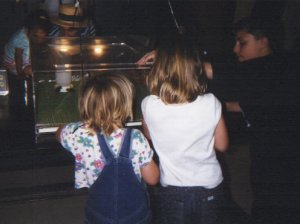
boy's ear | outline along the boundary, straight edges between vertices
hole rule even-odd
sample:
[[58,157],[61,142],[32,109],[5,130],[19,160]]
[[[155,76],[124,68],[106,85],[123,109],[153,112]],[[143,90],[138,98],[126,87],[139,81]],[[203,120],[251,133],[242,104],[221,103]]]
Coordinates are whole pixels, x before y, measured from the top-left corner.
[[260,40],[263,46],[269,48],[270,46],[269,45],[269,41],[267,37],[261,37]]

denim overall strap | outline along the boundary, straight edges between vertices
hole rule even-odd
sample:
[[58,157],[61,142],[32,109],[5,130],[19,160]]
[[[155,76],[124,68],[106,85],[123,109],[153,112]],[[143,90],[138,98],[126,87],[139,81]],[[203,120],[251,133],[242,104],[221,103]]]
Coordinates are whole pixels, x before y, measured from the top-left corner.
[[104,136],[104,135],[99,132],[97,134],[99,145],[101,149],[101,151],[106,161],[106,164],[110,163],[115,157],[114,156],[112,153],[111,149],[109,147],[105,137]]
[[[106,139],[103,135],[98,132],[97,135],[100,147],[106,161],[108,163],[110,162],[115,158],[111,150],[108,146]],[[125,129],[125,136],[123,137],[122,144],[119,155],[126,158],[129,158],[130,151],[131,135],[132,129]]]
[[129,156],[131,149],[131,135],[132,129],[126,129],[126,133],[123,139],[122,148],[121,148],[119,156],[126,158],[129,158]]

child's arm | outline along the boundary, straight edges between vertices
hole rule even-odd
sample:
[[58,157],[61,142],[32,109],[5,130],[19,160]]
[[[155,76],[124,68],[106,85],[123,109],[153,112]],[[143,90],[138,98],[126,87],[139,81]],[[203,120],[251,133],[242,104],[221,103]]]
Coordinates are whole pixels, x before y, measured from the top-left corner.
[[151,139],[147,125],[144,120],[143,118],[142,123],[142,129],[143,133],[148,140],[149,142]]
[[210,62],[204,62],[203,64],[203,68],[207,78],[210,80],[214,79],[213,78],[213,70],[212,66]]
[[229,143],[228,133],[225,122],[223,116],[221,116],[221,118],[219,121],[215,130],[214,136],[215,138],[215,142],[214,146],[217,151],[223,152],[227,150]]
[[23,66],[23,51],[25,51],[21,48],[16,48],[15,51],[15,56],[16,70],[18,75],[24,78],[28,78],[28,77],[32,76],[32,70],[31,65],[27,65],[24,69]]
[[146,183],[150,185],[154,185],[158,183],[159,182],[160,174],[159,169],[155,162],[152,159],[149,163],[141,168],[141,174],[143,179]]
[[238,102],[225,102],[226,110],[230,112],[242,112],[242,110]]
[[[158,183],[159,182],[160,174],[159,169],[156,163],[152,160],[151,161],[151,162],[141,168],[141,172],[143,180],[148,184],[150,185],[154,185]],[[151,141],[151,139],[147,125],[143,118],[142,123],[142,127],[143,133],[148,140],[149,141]]]
[[23,68],[23,75],[26,77],[24,78],[28,78],[32,76],[32,66],[31,65],[27,65],[27,66]]
[[64,127],[65,126],[60,126],[56,131],[55,137],[56,135],[56,139],[60,144],[61,140],[60,135],[62,130]]
[[22,65],[23,67],[23,56],[22,58],[23,53],[23,49],[21,48],[15,48],[15,58],[16,70],[18,75],[22,76],[23,70]]
[[136,62],[139,65],[146,65],[146,64],[154,61],[155,60],[156,52],[155,50],[152,51],[147,53],[141,58]]

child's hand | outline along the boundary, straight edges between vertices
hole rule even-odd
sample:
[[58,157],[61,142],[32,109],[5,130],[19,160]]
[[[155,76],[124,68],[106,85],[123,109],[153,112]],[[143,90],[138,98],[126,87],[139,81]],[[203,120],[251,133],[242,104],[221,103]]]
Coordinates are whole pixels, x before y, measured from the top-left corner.
[[140,59],[136,62],[139,65],[144,65],[148,63],[153,62],[155,60],[156,52],[155,50],[152,51],[147,53]]
[[23,78],[28,78],[32,77],[32,69],[31,65],[26,66],[23,70],[23,74],[21,74],[25,77]]

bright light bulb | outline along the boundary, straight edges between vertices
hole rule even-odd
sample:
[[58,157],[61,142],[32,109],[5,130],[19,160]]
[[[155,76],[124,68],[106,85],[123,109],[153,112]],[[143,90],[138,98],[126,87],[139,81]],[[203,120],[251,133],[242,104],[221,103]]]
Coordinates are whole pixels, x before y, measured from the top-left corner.
[[102,49],[101,47],[95,47],[94,50],[95,54],[101,54],[103,50]]
[[61,52],[67,52],[69,50],[68,46],[61,46],[60,49]]

